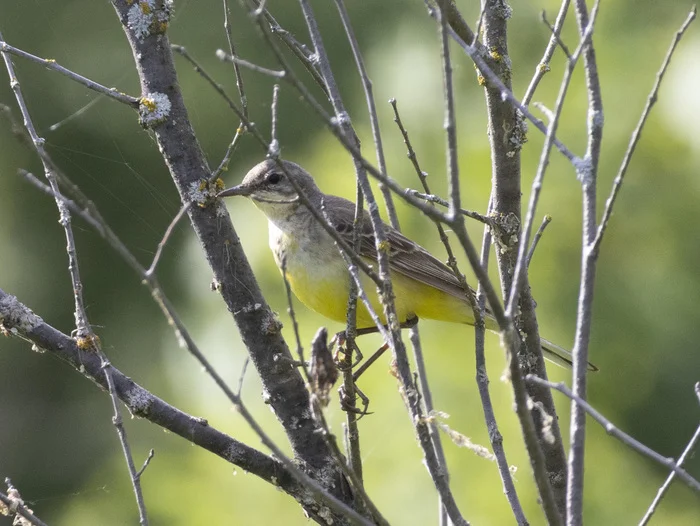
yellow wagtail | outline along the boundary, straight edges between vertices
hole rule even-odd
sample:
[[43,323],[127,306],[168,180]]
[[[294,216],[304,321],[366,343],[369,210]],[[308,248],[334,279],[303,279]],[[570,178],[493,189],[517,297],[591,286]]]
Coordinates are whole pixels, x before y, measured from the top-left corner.
[[[299,199],[296,191],[285,174],[273,160],[266,160],[253,167],[238,186],[220,192],[218,196],[247,196],[267,216],[269,223],[269,244],[280,271],[284,260],[288,282],[295,295],[306,306],[332,320],[345,323],[351,278],[347,266],[334,241],[308,209]],[[388,225],[384,225],[390,248],[389,260],[397,315],[402,325],[418,318],[424,318],[464,324],[475,325],[473,309],[459,281],[449,267],[434,257],[429,252]],[[286,169],[313,206],[320,211],[323,205],[328,220],[342,238],[352,245],[355,204],[341,197],[325,194],[319,189],[311,175],[298,165],[288,161],[281,161]],[[376,268],[377,259],[374,236],[368,213],[365,211],[361,234],[360,256]],[[571,354],[564,349],[542,338],[541,343],[545,357],[560,365],[571,365]],[[375,285],[367,275],[361,274],[361,281],[374,311],[385,321]],[[373,321],[363,302],[358,301],[357,314],[358,329],[375,327]],[[497,321],[487,307],[484,320],[487,330],[498,331]]]

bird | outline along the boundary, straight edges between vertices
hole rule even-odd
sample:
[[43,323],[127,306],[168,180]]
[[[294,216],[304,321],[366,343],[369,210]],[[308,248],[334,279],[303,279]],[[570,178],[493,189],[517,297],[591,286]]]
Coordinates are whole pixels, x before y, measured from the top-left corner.
[[[216,197],[243,196],[249,198],[268,219],[270,248],[278,268],[284,273],[294,295],[308,308],[334,321],[345,323],[351,279],[347,264],[331,235],[326,231],[300,198],[290,178],[306,197],[309,204],[318,211],[322,210],[328,222],[341,238],[352,246],[356,204],[341,197],[324,193],[305,169],[291,161],[269,158],[251,168],[239,185],[220,191]],[[395,299],[396,313],[401,324],[407,326],[419,319],[429,319],[461,324],[475,325],[473,308],[462,285],[451,268],[393,227],[383,224],[389,247],[389,264]],[[366,209],[361,220],[359,257],[376,269],[377,259],[374,231]],[[565,349],[545,339],[540,339],[544,357],[561,366],[572,367],[572,355]],[[361,272],[362,286],[375,313],[386,323],[374,282]],[[358,300],[356,323],[358,330],[374,328],[375,324],[365,305]],[[486,329],[497,332],[500,328],[488,305],[483,316]],[[598,370],[593,364],[588,369]]]

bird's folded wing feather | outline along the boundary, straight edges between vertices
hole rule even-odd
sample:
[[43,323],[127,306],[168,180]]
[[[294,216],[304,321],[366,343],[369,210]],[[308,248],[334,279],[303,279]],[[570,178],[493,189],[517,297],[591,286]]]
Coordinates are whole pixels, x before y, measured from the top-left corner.
[[[453,296],[466,300],[466,295],[459,281],[450,268],[421,247],[404,236],[394,228],[385,224],[385,231],[389,245],[389,256],[391,270],[443,291]],[[348,200],[334,196],[325,196],[326,209],[334,212],[329,215],[335,230],[352,246],[355,205]],[[368,213],[365,211],[362,225],[360,255],[376,262],[377,258],[375,239]]]

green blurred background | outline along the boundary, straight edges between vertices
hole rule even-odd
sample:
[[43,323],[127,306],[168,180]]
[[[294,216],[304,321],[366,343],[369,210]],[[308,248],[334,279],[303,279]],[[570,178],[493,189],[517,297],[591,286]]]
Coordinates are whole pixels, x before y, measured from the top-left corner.
[[[601,252],[590,357],[602,370],[590,378],[590,401],[618,426],[666,456],[678,456],[697,426],[700,412],[692,387],[699,380],[700,220],[700,35],[696,22],[682,42],[628,174]],[[108,397],[57,359],[32,352],[21,340],[2,338],[0,350],[0,477],[9,476],[38,515],[51,524],[136,524],[137,516],[124,463],[113,427]],[[180,203],[152,137],[139,127],[135,114],[106,98],[52,132],[48,127],[72,115],[97,95],[32,63],[13,59],[37,129],[55,160],[95,203],[143,264],[147,264]],[[91,228],[78,219],[74,222],[88,313],[114,365],[165,400],[254,446],[263,447],[212,382],[179,345],[140,281]],[[350,2],[348,6],[375,88],[390,174],[406,187],[419,187],[386,101],[394,96],[435,193],[445,194],[444,140],[439,52],[435,25],[419,1]],[[300,508],[288,496],[146,421],[126,420],[137,465],[153,447],[157,453],[142,481],[152,524],[306,524]],[[54,202],[19,178],[18,167],[42,173],[35,154],[16,140],[5,121],[0,124],[0,287],[23,301],[51,324],[67,333],[73,328],[72,299],[63,237]],[[619,0],[603,3],[595,35],[605,107],[606,126],[599,187],[601,207],[671,37],[691,7],[688,1]],[[129,48],[110,3],[85,0],[12,2],[0,1],[0,29],[8,42],[101,82],[138,96],[138,85]],[[436,524],[436,498],[386,359],[364,375],[361,384],[375,413],[360,422],[368,491],[392,524]],[[553,217],[530,268],[542,334],[566,347],[573,341],[580,260],[580,187],[570,166],[554,153],[537,214]],[[209,290],[211,275],[189,225],[183,220],[166,250],[159,271],[161,282],[202,349],[231,383],[237,383],[246,354],[223,302]],[[632,452],[591,422],[588,428],[585,515],[589,524],[634,524],[640,519],[666,475],[658,466]],[[479,444],[489,445],[475,384],[472,329],[427,321],[420,324],[437,408],[452,416],[446,423]],[[286,158],[305,164],[325,190],[352,198],[354,185],[351,160],[289,87],[281,86],[279,138]],[[490,165],[483,96],[469,59],[453,47],[464,206],[484,213],[489,191]],[[495,465],[444,440],[455,493],[467,518],[478,524],[512,524]],[[226,47],[221,2],[177,2],[170,41],[185,46],[235,96],[231,69],[214,58],[214,50]],[[178,57],[179,77],[197,136],[213,167],[217,165],[239,122],[221,99]],[[543,524],[507,385],[499,381],[504,365],[496,336],[487,337],[491,391],[521,500],[531,524]],[[316,1],[314,5],[338,81],[369,158],[374,158],[361,87],[333,3]],[[522,96],[548,40],[548,29],[538,20],[542,9],[554,20],[557,1],[515,2],[509,37],[516,93]],[[250,203],[231,201],[228,206],[263,290],[291,336],[282,282],[267,248],[266,222]],[[571,89],[559,135],[579,155],[585,150],[586,95],[580,67]],[[656,517],[656,524],[699,524],[699,497],[676,482]],[[271,68],[276,64],[236,2],[232,2],[234,38],[242,57]],[[252,118],[264,132],[269,130],[271,79],[243,70]],[[284,433],[261,401],[259,381],[251,368],[245,379],[243,396],[267,431],[284,445]],[[432,223],[402,205],[398,208],[405,232],[444,258]],[[245,136],[224,179],[232,185],[264,154],[254,140]],[[282,24],[307,42],[297,3],[270,0],[269,6]],[[533,127],[522,156],[526,199],[543,138]],[[534,99],[553,107],[563,66],[560,52]],[[297,304],[304,343],[326,321]],[[18,114],[5,72],[0,73],[0,100]],[[335,400],[327,411],[337,433],[344,417]],[[478,18],[478,2],[458,2],[468,21]],[[568,403],[556,393],[563,429],[568,436]],[[563,38],[572,49],[576,44],[572,15]],[[569,372],[555,367],[549,372],[555,380],[569,380]],[[369,353],[380,340],[368,337],[362,347]],[[694,458],[687,468],[700,477],[700,461]],[[471,233],[480,240],[481,226],[472,223]]]

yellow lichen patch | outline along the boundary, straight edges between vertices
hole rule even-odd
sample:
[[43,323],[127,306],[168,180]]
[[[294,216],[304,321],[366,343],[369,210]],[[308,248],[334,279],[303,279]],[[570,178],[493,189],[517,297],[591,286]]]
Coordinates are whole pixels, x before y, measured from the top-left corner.
[[156,107],[156,105],[155,101],[151,98],[145,97],[140,98],[140,102],[145,108],[151,112],[155,111]]
[[491,48],[489,52],[489,54],[493,60],[499,62],[503,59],[503,55],[497,50],[495,48]]
[[83,351],[98,351],[101,347],[101,342],[98,336],[94,333],[86,336],[80,336],[75,338],[76,344],[79,349]]
[[151,28],[153,34],[164,34],[167,30],[168,26],[168,22],[163,20],[159,20],[154,23]]

